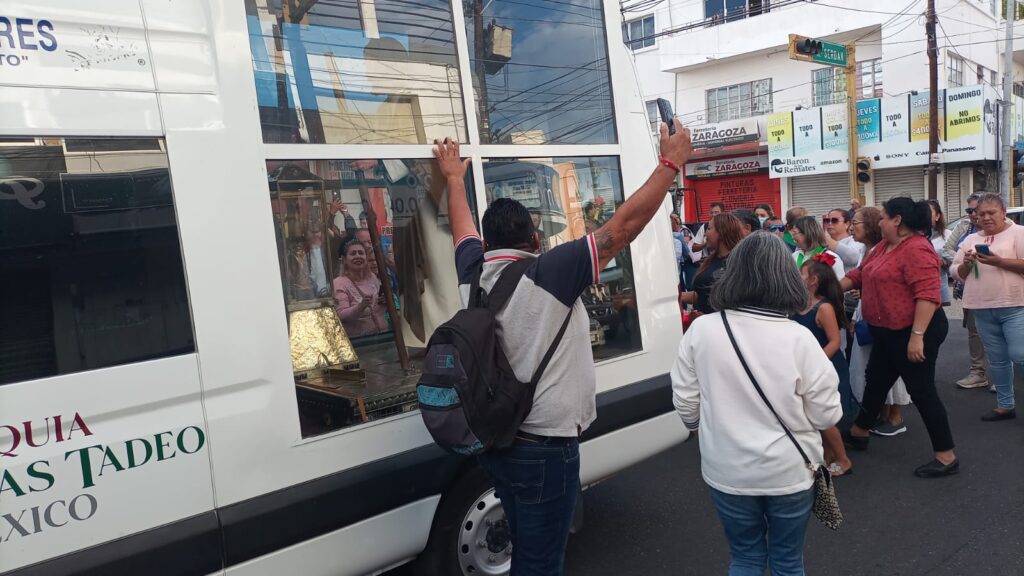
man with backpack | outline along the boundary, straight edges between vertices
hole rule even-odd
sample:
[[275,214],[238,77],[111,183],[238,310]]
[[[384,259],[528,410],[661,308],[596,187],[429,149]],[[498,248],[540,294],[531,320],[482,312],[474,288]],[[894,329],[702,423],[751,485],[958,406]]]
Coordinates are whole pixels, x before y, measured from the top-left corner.
[[[579,489],[579,436],[596,418],[596,377],[590,343],[588,316],[579,297],[588,286],[599,281],[600,271],[643,229],[661,207],[669,189],[691,151],[690,133],[675,119],[675,134],[669,137],[667,126],[661,125],[660,163],[645,184],[614,212],[613,216],[592,234],[555,247],[539,256],[539,241],[528,209],[512,199],[496,199],[483,214],[481,239],[467,201],[464,179],[470,161],[461,159],[457,141],[435,141],[434,154],[447,181],[449,218],[456,246],[455,257],[464,304],[479,300],[478,288],[501,300],[501,309],[495,311],[497,338],[517,381],[535,386],[529,411],[519,425],[510,446],[478,452],[478,461],[493,482],[508,519],[513,547],[512,576],[561,575],[567,539]],[[516,281],[509,294],[499,294],[506,268]]]

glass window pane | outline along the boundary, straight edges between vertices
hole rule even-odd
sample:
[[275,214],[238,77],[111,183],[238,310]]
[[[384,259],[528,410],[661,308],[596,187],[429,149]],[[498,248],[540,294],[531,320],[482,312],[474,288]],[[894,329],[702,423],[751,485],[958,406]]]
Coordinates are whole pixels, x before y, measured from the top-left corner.
[[160,139],[89,139],[39,138],[33,144],[0,147],[0,289],[0,385],[194,352],[195,346],[167,157]]
[[[431,333],[461,307],[446,203],[441,201],[445,185],[431,159],[268,161],[269,191],[288,316],[289,331],[302,434],[306,437],[416,409],[415,386],[419,374],[414,351],[423,349]],[[468,197],[473,204],[471,178],[467,178]]]
[[654,17],[650,16],[643,19],[643,24],[644,46],[653,46],[655,43],[655,38],[652,36],[655,34]]
[[[576,0],[572,3],[524,2],[517,0],[474,0],[467,5],[466,20],[477,114],[482,142],[500,144],[600,144],[616,142],[601,0]],[[632,49],[642,46],[642,25],[637,21],[638,30],[631,27]]]
[[724,0],[704,0],[705,12],[705,18],[710,19],[714,17],[724,15],[725,11],[725,5]]
[[[613,157],[572,157],[485,161],[484,176],[488,203],[498,198],[512,198],[522,203],[534,214],[540,237],[542,253],[591,233],[608,221],[624,200],[618,159]],[[637,351],[642,348],[630,250],[627,246],[600,274],[601,282],[588,288],[581,296],[590,318],[590,333],[594,359],[598,361]]]
[[301,7],[281,0],[246,0],[250,42],[264,142],[273,143],[329,143],[334,144],[381,143],[427,144],[436,139],[456,135],[462,142],[466,139],[462,99],[451,12],[445,0],[341,0],[300,2]]

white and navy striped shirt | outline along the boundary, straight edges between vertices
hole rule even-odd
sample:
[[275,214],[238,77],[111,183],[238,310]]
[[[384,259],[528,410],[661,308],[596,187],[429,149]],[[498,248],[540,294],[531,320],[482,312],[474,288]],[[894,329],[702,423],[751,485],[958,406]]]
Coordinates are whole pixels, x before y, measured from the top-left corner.
[[528,382],[556,336],[570,308],[574,308],[570,324],[536,388],[533,406],[521,429],[526,432],[545,436],[574,437],[587,428],[596,417],[596,378],[590,341],[588,315],[579,297],[587,287],[599,281],[599,270],[596,246],[591,235],[558,246],[540,255],[509,249],[484,252],[481,240],[476,235],[463,237],[457,242],[455,256],[463,305],[467,304],[472,278],[482,269],[480,286],[489,291],[508,263],[525,258],[536,259],[526,271],[504,309],[497,315],[499,339],[517,379]]

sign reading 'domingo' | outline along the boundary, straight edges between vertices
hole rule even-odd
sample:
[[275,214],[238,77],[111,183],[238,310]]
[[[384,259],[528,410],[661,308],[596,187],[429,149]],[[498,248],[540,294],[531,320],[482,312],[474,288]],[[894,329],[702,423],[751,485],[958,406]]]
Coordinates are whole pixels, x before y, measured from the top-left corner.
[[[80,413],[70,416],[59,415],[11,424],[0,424],[0,544],[88,521],[98,513],[101,507],[100,499],[87,491],[102,482],[104,478],[179,457],[188,457],[201,451],[206,442],[205,433],[197,426],[189,426],[176,430],[163,431],[109,444],[99,443],[64,451],[62,459],[39,459],[23,465],[24,460],[30,460],[33,449],[74,440],[78,442],[95,434]],[[19,506],[20,498],[34,494],[45,493],[56,487],[60,490],[62,484],[73,485],[77,495],[52,500],[43,504]],[[58,473],[57,468],[70,469],[67,474]]]
[[6,16],[0,16],[0,67],[15,67],[31,60],[33,52],[39,51],[52,52],[58,49],[58,43],[53,24],[48,20]]

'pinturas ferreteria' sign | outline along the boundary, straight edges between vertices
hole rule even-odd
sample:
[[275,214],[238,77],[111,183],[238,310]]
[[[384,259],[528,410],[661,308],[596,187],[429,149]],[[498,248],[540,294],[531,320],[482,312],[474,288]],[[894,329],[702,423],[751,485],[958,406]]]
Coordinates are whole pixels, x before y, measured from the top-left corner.
[[[105,502],[92,490],[112,477],[133,473],[137,469],[164,466],[168,460],[196,457],[206,445],[206,435],[200,426],[189,426],[171,430],[159,430],[122,441],[106,443],[96,441],[94,428],[82,414],[75,414],[49,416],[20,422],[0,423],[0,550],[21,548],[20,540],[44,537],[49,533],[87,523],[101,514]],[[58,457],[33,458],[33,454],[46,446],[48,454],[54,454],[53,447],[66,444],[70,449],[57,449]],[[58,495],[47,498],[48,492]]]
[[[773,114],[766,119],[770,177],[777,178],[848,171],[848,124],[846,106],[842,104]],[[858,140],[858,155],[872,157],[875,170],[928,164],[929,96],[926,92],[898,97],[863,100],[857,103],[856,133]],[[945,163],[997,159],[998,149],[995,138],[995,93],[982,86],[970,86],[942,91],[939,96],[940,158]]]
[[736,120],[691,127],[691,138],[694,149],[711,148],[760,141],[760,133],[756,117]]

